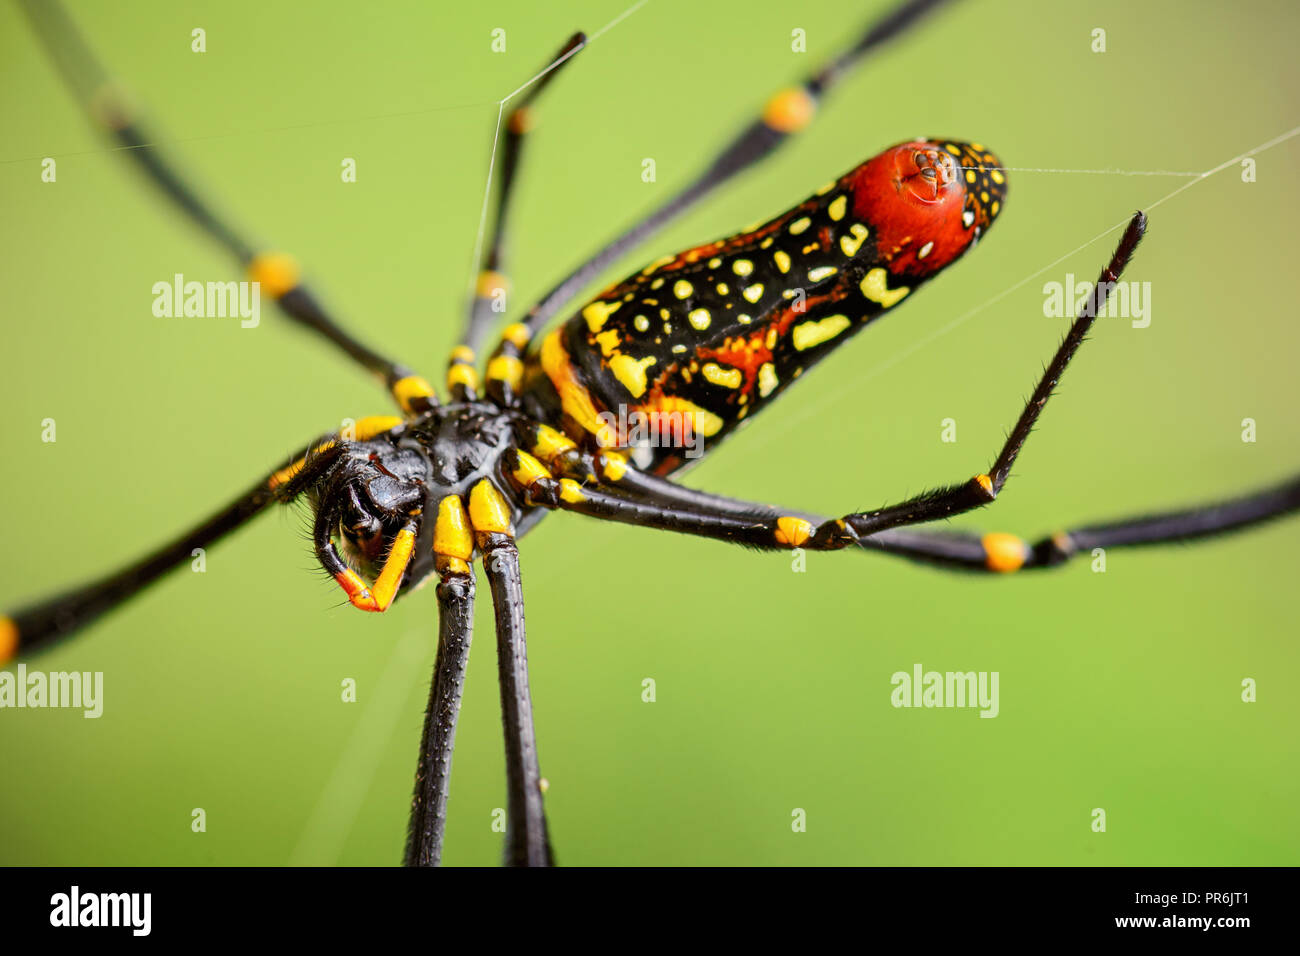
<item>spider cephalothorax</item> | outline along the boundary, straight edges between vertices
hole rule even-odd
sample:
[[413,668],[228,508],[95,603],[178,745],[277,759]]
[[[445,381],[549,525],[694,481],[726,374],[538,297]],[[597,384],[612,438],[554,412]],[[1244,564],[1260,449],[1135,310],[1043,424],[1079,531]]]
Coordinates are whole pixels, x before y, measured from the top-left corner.
[[467,563],[473,556],[466,503],[487,498],[510,527],[529,526],[536,520],[508,476],[518,466],[518,437],[529,432],[529,422],[520,412],[487,402],[470,401],[432,407],[409,421],[384,415],[360,420],[340,434],[317,443],[302,459],[280,473],[284,499],[304,494],[314,513],[313,538],[316,557],[346,592],[352,605],[367,611],[384,611],[398,594],[416,588],[435,570],[437,558]]

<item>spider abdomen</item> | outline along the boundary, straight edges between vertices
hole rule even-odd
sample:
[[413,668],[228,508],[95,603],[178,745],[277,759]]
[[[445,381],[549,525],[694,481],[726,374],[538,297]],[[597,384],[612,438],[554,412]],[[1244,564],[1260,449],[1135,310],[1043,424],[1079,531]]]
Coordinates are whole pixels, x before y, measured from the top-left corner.
[[1006,182],[995,157],[976,144],[916,140],[896,146],[858,166],[791,209],[735,235],[662,258],[605,290],[545,340],[536,358],[569,418],[609,447],[642,446],[639,463],[665,475],[717,443],[833,349],[970,249],[999,213]]

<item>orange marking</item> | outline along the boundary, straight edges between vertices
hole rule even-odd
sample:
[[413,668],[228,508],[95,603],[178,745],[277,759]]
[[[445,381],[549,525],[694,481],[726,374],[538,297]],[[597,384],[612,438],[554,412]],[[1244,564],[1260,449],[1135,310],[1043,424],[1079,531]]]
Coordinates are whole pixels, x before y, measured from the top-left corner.
[[363,610],[375,610],[373,594],[363,580],[350,568],[335,574],[335,580],[345,592],[353,606]]
[[594,402],[588,390],[577,380],[576,371],[561,341],[561,329],[556,329],[545,339],[541,348],[541,365],[560,397],[563,409],[585,430],[599,437],[602,427]]
[[994,495],[993,486],[991,478],[986,474],[976,475],[974,479],[992,499]]
[[981,541],[986,557],[986,567],[990,570],[1001,573],[1015,572],[1021,568],[1028,556],[1028,550],[1024,541],[1016,535],[1005,533],[991,533],[985,535]]
[[11,618],[0,616],[0,663],[4,663],[15,656],[19,645],[19,632],[15,623]]
[[300,270],[295,258],[283,253],[271,252],[258,254],[250,261],[247,271],[251,280],[260,283],[261,289],[274,298],[278,299],[298,285],[300,278]]
[[812,536],[813,526],[805,519],[789,516],[784,516],[777,519],[777,526],[774,536],[777,543],[788,547],[798,548]]
[[520,107],[511,114],[508,120],[508,130],[517,135],[522,135],[531,131],[534,125],[533,113],[529,107]]
[[816,101],[803,87],[794,87],[778,92],[766,105],[763,112],[763,122],[772,129],[785,133],[792,133],[804,129],[811,121],[817,109]]

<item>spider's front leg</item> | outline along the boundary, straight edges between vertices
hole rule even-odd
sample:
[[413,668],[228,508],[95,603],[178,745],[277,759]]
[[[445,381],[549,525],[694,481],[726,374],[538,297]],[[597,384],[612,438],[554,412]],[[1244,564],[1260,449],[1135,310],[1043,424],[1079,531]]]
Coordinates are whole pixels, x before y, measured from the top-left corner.
[[404,866],[435,866],[440,865],[455,734],[472,637],[475,581],[469,562],[473,551],[473,541],[463,503],[459,497],[451,494],[440,502],[435,527],[433,548],[439,581],[437,592],[439,608],[439,644],[422,736]]

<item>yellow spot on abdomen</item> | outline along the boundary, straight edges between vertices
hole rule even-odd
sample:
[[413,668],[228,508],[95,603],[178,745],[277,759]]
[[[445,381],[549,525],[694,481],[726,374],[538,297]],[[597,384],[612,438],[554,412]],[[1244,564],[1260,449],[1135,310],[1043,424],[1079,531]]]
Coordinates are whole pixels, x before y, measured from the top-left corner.
[[865,297],[882,305],[887,308],[893,306],[910,292],[910,288],[902,287],[890,291],[887,285],[887,271],[883,268],[878,267],[869,271],[860,284],[860,290]]
[[689,400],[677,396],[669,395],[660,398],[652,405],[643,406],[640,410],[653,417],[677,413],[689,417],[693,431],[708,438],[718,433],[725,423],[723,419],[714,413],[702,408]]
[[613,357],[609,364],[610,370],[619,381],[626,388],[633,398],[638,398],[645,393],[647,385],[646,378],[646,369],[657,361],[653,355],[638,360],[626,354],[621,354]]
[[771,392],[775,390],[779,384],[779,380],[773,364],[769,362],[762,365],[759,371],[759,392],[762,397],[767,397]]
[[705,379],[714,385],[734,389],[739,388],[743,380],[742,372],[735,368],[724,369],[716,363],[709,362],[703,365],[701,371]]
[[615,302],[611,304],[598,301],[586,306],[583,310],[582,314],[587,323],[591,333],[599,332],[609,317],[621,307],[622,301]]
[[691,311],[688,315],[688,319],[691,325],[698,330],[702,331],[707,329],[711,322],[711,316],[709,311],[703,308],[699,308]]
[[868,228],[858,222],[850,227],[850,235],[843,235],[840,239],[840,247],[845,256],[850,258],[856,255],[869,233]]
[[833,221],[838,221],[842,219],[846,213],[847,205],[847,197],[842,195],[838,197],[829,205],[828,210],[830,217]]
[[801,351],[823,343],[835,337],[849,327],[851,323],[848,317],[843,315],[834,315],[818,321],[809,321],[795,327],[792,333],[792,340],[795,348]]
[[596,334],[595,339],[605,357],[609,357],[614,354],[621,340],[620,332],[616,329],[609,329]]

